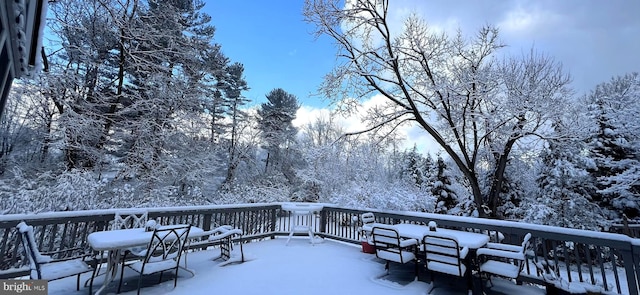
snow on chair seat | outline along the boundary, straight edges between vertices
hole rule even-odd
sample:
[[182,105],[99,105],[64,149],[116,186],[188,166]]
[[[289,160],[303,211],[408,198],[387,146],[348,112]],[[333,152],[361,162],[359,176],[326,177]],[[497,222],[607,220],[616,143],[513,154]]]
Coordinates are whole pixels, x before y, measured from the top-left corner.
[[77,291],[80,287],[80,275],[84,273],[94,271],[94,269],[81,259],[63,260],[57,261],[53,260],[50,256],[42,255],[35,241],[33,227],[28,225],[24,222],[20,222],[16,227],[20,233],[23,247],[30,266],[30,279],[41,279],[51,281],[77,275]]
[[490,260],[480,265],[480,272],[491,273],[504,277],[513,278],[517,278],[520,271],[520,267],[511,263],[503,262],[494,260]]

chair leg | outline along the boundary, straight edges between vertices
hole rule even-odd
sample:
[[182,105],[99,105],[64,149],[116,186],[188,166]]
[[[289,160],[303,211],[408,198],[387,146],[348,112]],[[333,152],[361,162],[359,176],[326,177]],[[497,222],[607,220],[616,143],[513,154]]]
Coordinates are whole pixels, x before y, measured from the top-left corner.
[[100,257],[101,258],[97,258],[97,256],[93,258],[92,265],[94,269],[92,273],[92,277],[91,278],[86,280],[84,286],[87,287],[89,282],[93,282],[94,277],[101,275],[99,274],[101,267],[102,263],[99,262],[101,262],[103,257],[101,256],[103,255],[101,252]]
[[174,281],[174,288],[178,287],[177,286],[177,282],[178,276],[179,266],[177,266],[176,269]]
[[93,294],[93,291],[92,293],[94,279],[96,275],[96,270],[95,268],[90,279],[89,288],[89,294]]
[[141,272],[139,278],[138,282],[137,293],[138,295],[140,294],[141,284],[143,274]]
[[78,274],[77,277],[77,291],[81,290],[80,289],[80,274]]
[[99,275],[99,271],[101,267],[101,263],[99,263],[101,260],[94,259],[91,266],[93,267],[93,270],[90,278],[86,280],[84,285],[86,288],[88,283],[89,285],[89,294],[93,294],[92,293],[93,284],[95,277]]
[[120,261],[122,265],[121,267],[120,278],[119,284],[117,292],[118,294],[120,293],[124,275],[126,265],[125,261],[126,263],[127,254],[129,253],[128,249],[127,251],[124,251],[124,253]]
[[162,281],[162,279],[164,271],[160,272],[159,280],[158,283],[161,283]]

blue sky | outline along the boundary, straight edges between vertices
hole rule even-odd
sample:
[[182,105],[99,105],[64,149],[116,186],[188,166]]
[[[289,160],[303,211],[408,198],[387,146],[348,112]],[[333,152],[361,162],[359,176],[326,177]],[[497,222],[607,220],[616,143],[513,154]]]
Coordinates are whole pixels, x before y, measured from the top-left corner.
[[[612,76],[640,70],[640,19],[636,16],[640,8],[640,1],[630,0],[612,2],[595,0],[570,0],[562,1],[544,0],[528,1],[524,0],[504,1],[489,0],[471,1],[449,0],[391,0],[390,14],[398,23],[411,12],[417,13],[425,18],[429,24],[450,33],[460,28],[464,34],[471,35],[483,24],[497,25],[500,29],[503,42],[508,45],[503,53],[519,55],[533,48],[549,55],[561,62],[573,78],[573,86],[579,95],[594,88],[597,84],[608,81]],[[335,49],[331,40],[324,36],[316,40],[312,34],[313,26],[304,22],[302,14],[304,0],[239,1],[213,1],[207,0],[203,11],[212,16],[212,23],[217,29],[215,39],[229,58],[245,65],[245,75],[251,90],[244,94],[256,104],[266,101],[264,97],[271,90],[278,87],[297,96],[302,105],[317,108],[325,107],[328,103],[321,98],[309,96],[316,90],[324,75],[331,70],[335,62]]]
[[212,16],[212,23],[216,28],[215,41],[222,45],[223,52],[233,61],[243,63],[245,67],[245,76],[251,90],[243,94],[255,104],[266,101],[265,96],[268,92],[276,88],[281,88],[290,93],[296,95],[301,103],[305,105],[319,107],[327,105],[322,98],[310,96],[321,82],[325,74],[331,70],[335,61],[335,50],[331,41],[326,37],[315,39],[312,33],[314,27],[304,22],[302,13],[304,1],[278,0],[269,1],[207,1],[203,11]]
[[[499,27],[502,42],[508,46],[502,50],[503,55],[520,56],[532,49],[550,56],[563,64],[565,71],[571,74],[576,95],[583,95],[614,76],[640,71],[640,20],[638,16],[640,1],[634,0],[606,1],[596,0],[512,0],[508,1],[490,0],[390,0],[389,16],[391,23],[399,28],[404,18],[413,13],[423,17],[431,27],[449,34],[455,34],[459,28],[465,36],[473,36],[482,25],[490,24]],[[309,95],[317,89],[326,73],[330,72],[336,61],[333,41],[324,36],[316,40],[312,34],[314,27],[304,22],[302,14],[304,0],[238,1],[205,0],[204,12],[212,16],[212,23],[216,28],[215,42],[221,44],[225,54],[233,60],[244,64],[246,80],[251,88],[245,95],[256,106],[266,101],[264,96],[271,90],[278,87],[297,96],[302,105],[293,124],[300,126],[320,116],[329,116],[329,103],[320,97]],[[416,126],[407,125],[398,130],[408,149],[416,143],[421,151],[437,152],[438,149],[426,132]],[[356,114],[338,121],[348,131],[361,130],[365,127]],[[380,97],[362,97],[363,106],[359,112],[363,115],[368,107],[380,102]]]

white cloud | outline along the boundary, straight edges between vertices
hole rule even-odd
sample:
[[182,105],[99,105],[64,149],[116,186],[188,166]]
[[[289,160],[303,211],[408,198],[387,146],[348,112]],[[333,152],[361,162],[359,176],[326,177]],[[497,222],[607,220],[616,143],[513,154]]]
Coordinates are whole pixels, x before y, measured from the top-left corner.
[[498,20],[497,26],[502,30],[508,34],[530,34],[526,37],[533,39],[532,36],[536,36],[545,35],[550,30],[557,30],[562,28],[559,22],[563,18],[557,13],[550,10],[545,10],[535,6],[525,7],[519,5],[504,13],[504,17],[500,20]]
[[[401,138],[405,139],[400,147],[409,149],[416,145],[419,151],[426,153],[431,153],[433,156],[439,152],[439,148],[430,135],[419,126],[405,124],[397,130]],[[343,117],[339,115],[334,115],[338,125],[343,127],[346,132],[352,132],[365,130],[367,126],[361,119],[369,110],[375,106],[380,105],[386,102],[384,96],[377,94],[368,99],[363,101],[357,111],[348,117]],[[295,127],[299,128],[314,121],[318,118],[323,117],[329,117],[331,114],[331,110],[327,108],[316,108],[302,105],[299,109],[296,115],[296,119],[292,122]]]

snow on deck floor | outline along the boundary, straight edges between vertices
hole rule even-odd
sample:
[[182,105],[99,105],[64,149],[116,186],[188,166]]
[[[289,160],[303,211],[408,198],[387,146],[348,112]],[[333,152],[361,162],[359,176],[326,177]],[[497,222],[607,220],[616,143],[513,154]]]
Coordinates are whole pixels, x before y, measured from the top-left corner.
[[[220,253],[218,249],[188,253],[188,267],[197,273],[193,277],[184,271],[180,273],[177,287],[173,289],[173,278],[169,275],[160,285],[153,282],[147,287],[143,288],[141,294],[186,294],[190,295],[209,294],[299,294],[312,295],[329,294],[333,295],[346,294],[388,295],[399,294],[407,295],[418,294],[426,294],[430,287],[428,283],[416,281],[403,285],[379,278],[385,274],[384,263],[376,259],[375,255],[362,253],[359,246],[330,241],[312,245],[305,239],[292,239],[288,246],[285,245],[286,239],[281,238],[253,243],[244,244],[244,253],[250,260],[240,264],[231,264],[224,266],[217,266],[222,262],[211,260]],[[75,277],[49,282],[49,295],[87,294],[88,288],[81,288],[79,292],[75,290]],[[128,295],[136,294],[138,274],[128,269],[124,278],[128,286],[123,287],[126,292],[120,293]],[[528,292],[520,289],[508,291],[508,294],[541,294],[537,292]],[[107,294],[115,294],[118,279],[110,284]],[[94,293],[103,282],[103,277],[98,277],[94,285]],[[435,289],[435,294],[455,294],[443,289]],[[523,287],[512,284],[513,288]]]

